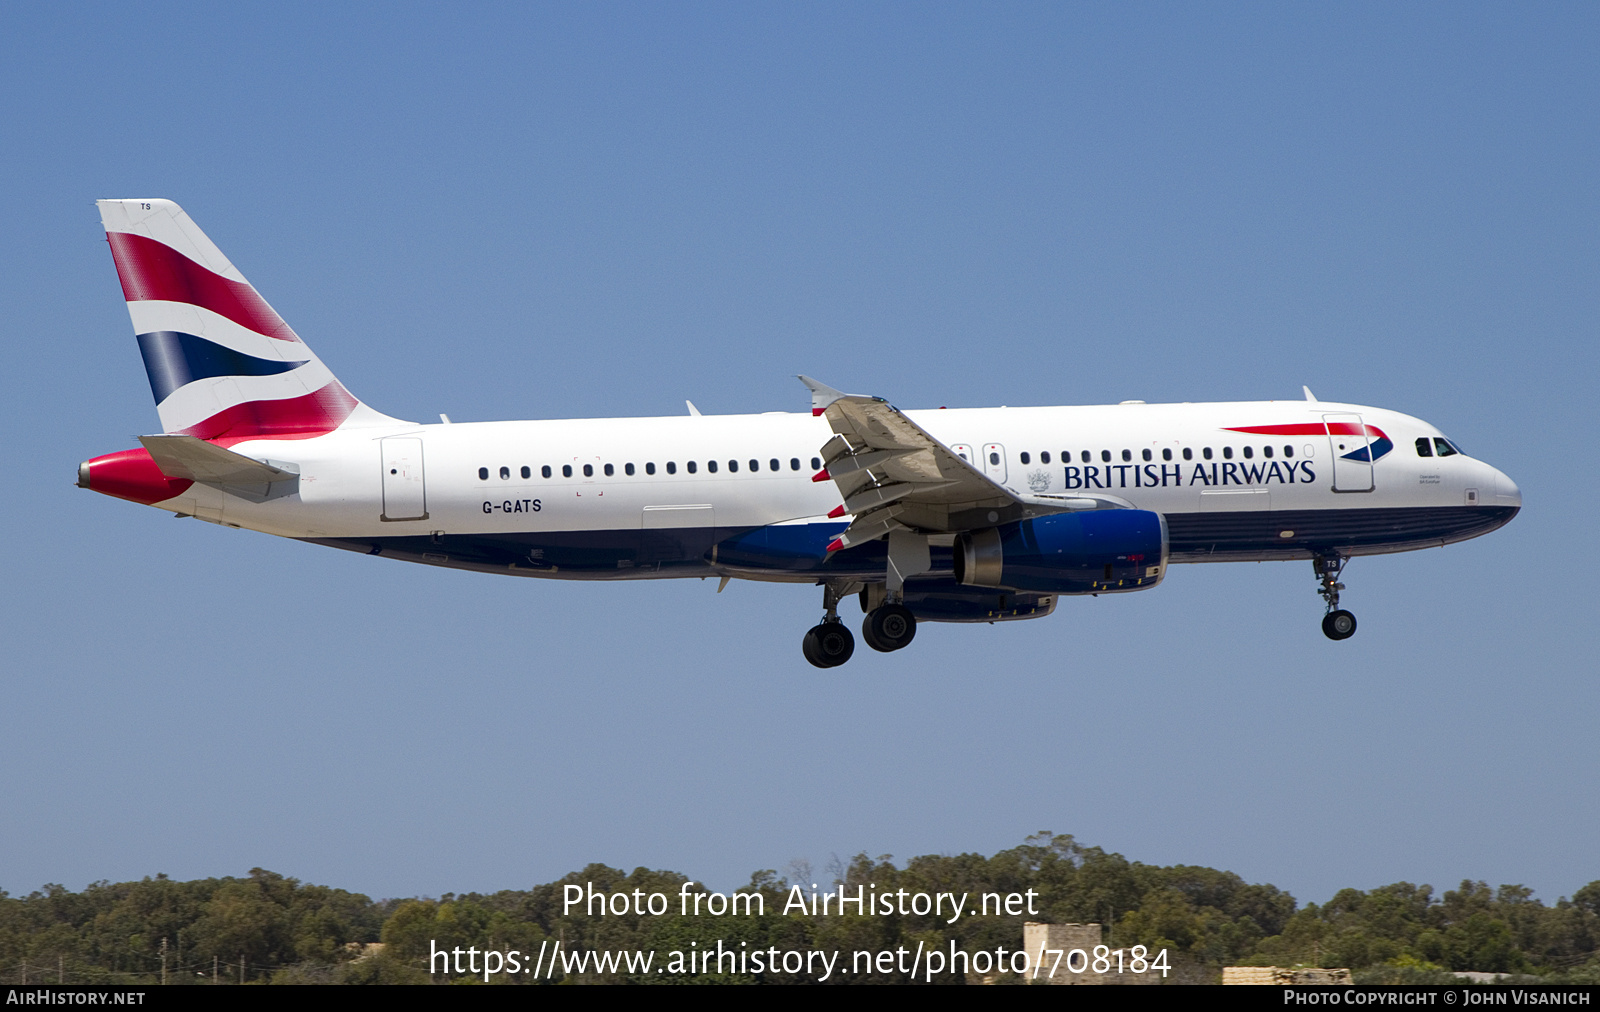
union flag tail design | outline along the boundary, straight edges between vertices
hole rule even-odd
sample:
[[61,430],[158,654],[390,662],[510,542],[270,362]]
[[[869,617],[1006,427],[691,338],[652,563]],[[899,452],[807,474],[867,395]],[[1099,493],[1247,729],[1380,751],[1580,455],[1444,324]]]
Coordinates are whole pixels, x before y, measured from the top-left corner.
[[165,199],[101,200],[98,204],[164,431],[194,436],[225,446],[252,439],[302,439],[322,435],[346,425],[383,424],[396,422],[364,405],[341,384],[178,205]]

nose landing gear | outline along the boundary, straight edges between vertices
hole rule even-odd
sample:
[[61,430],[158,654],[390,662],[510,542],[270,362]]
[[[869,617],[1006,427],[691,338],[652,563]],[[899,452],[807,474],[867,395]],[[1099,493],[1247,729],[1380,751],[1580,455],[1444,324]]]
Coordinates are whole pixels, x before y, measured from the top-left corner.
[[1346,639],[1353,635],[1357,627],[1355,616],[1350,612],[1339,608],[1340,593],[1346,586],[1338,580],[1349,559],[1335,554],[1314,556],[1313,563],[1320,585],[1317,593],[1326,601],[1327,612],[1322,622],[1322,630],[1329,639],[1337,641]]

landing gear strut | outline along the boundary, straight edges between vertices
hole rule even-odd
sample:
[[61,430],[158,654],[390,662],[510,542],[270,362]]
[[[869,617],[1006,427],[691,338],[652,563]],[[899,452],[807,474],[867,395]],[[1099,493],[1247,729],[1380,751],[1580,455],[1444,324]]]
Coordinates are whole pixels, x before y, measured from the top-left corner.
[[803,639],[802,646],[804,655],[809,662],[818,668],[829,668],[843,664],[849,660],[854,650],[854,637],[837,615],[837,607],[840,596],[833,585],[824,584],[824,599],[825,613],[822,622],[808,630]]
[[1353,635],[1357,626],[1355,616],[1350,612],[1339,608],[1339,593],[1346,587],[1339,580],[1348,559],[1336,554],[1314,556],[1313,563],[1320,584],[1318,592],[1326,603],[1327,612],[1322,622],[1323,633],[1330,639],[1337,641],[1346,639]]

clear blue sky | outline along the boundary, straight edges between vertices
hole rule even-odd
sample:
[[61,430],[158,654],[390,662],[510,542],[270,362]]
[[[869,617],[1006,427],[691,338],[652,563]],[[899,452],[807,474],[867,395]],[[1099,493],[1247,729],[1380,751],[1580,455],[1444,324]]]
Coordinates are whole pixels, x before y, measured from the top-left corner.
[[[1595,446],[1600,9],[1584,4],[1097,5],[273,5],[15,5],[0,16],[0,176],[9,195],[0,248],[9,373],[5,580],[0,581],[0,888],[242,873],[255,866],[380,897],[525,887],[592,863],[673,868],[724,889],[797,858],[1001,850],[1044,828],[1148,862],[1216,865],[1311,900],[1395,881],[1525,883],[1548,903],[1600,877]],[[799,637],[821,610],[816,589],[697,581],[595,587],[440,572],[187,521],[73,488],[76,464],[156,429],[156,416],[92,200],[146,195],[177,199],[355,393],[385,412],[421,420],[636,415],[805,409],[798,371],[910,407],[1297,398],[1301,391],[1421,415],[1521,484],[1527,507],[1509,528],[1463,546],[1353,562],[1345,602],[1362,620],[1354,640],[1325,641],[1309,564],[1181,567],[1151,593],[1067,602],[1049,620],[992,627],[925,626],[912,649],[819,672],[801,659]]]

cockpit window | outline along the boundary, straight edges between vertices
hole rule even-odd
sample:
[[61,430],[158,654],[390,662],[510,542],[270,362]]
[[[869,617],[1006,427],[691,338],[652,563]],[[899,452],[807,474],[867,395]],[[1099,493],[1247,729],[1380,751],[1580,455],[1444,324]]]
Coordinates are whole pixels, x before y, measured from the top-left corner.
[[1425,458],[1432,457],[1433,453],[1429,437],[1418,437],[1415,442],[1417,456]]
[[1457,454],[1459,451],[1448,441],[1441,437],[1434,437],[1434,442],[1437,449],[1437,456],[1444,457]]

